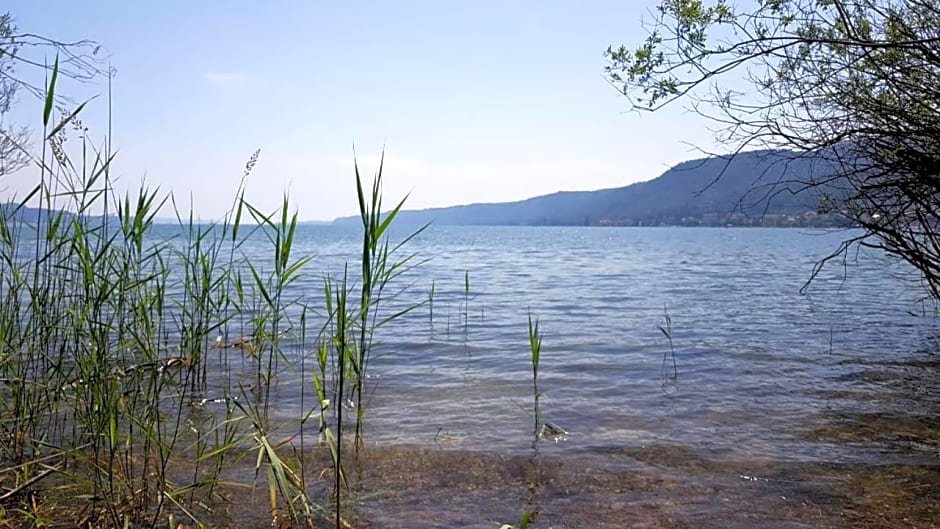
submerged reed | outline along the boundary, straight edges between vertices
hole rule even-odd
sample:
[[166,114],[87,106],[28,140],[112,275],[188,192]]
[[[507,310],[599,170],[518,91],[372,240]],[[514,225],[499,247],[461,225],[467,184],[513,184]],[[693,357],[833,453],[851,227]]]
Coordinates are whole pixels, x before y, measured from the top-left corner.
[[464,308],[463,312],[465,329],[466,330],[468,324],[469,310],[470,290],[469,271],[465,270],[464,279]]
[[433,325],[434,317],[433,308],[435,292],[435,282],[436,281],[432,280],[431,285],[427,291],[428,316],[429,326],[433,331]]
[[[670,382],[676,383],[678,379],[677,363],[673,340],[672,324],[672,320],[666,305],[664,303],[663,320],[663,325],[658,327],[669,343],[669,350],[664,353],[662,363],[662,383],[664,386]],[[671,377],[667,367],[667,360],[671,357],[672,361],[672,372]]]

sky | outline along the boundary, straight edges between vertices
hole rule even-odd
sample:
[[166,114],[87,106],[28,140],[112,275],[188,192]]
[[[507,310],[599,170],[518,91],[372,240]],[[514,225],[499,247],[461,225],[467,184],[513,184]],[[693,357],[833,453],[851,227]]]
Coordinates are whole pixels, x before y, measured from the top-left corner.
[[[354,153],[363,174],[373,176],[384,148],[384,188],[386,204],[408,195],[408,209],[517,200],[558,191],[610,188],[655,178],[673,165],[715,148],[708,122],[678,105],[653,114],[631,111],[629,102],[606,80],[604,51],[611,44],[637,45],[646,35],[641,22],[650,19],[654,1],[299,2],[181,1],[146,2],[7,0],[1,9],[12,13],[19,30],[62,40],[92,39],[103,46],[101,54],[115,69],[109,102],[107,81],[81,84],[64,80],[59,89],[77,103],[98,94],[81,113],[89,138],[101,145],[111,126],[111,144],[117,153],[112,168],[118,190],[137,188],[143,182],[173,195],[182,209],[193,208],[200,219],[220,219],[231,207],[246,161],[257,148],[262,153],[247,183],[246,198],[264,211],[274,210],[287,192],[301,220],[325,220],[356,213]],[[41,129],[42,103],[23,93],[6,121]],[[0,185],[0,202],[24,194],[38,179],[37,170],[23,170]]]

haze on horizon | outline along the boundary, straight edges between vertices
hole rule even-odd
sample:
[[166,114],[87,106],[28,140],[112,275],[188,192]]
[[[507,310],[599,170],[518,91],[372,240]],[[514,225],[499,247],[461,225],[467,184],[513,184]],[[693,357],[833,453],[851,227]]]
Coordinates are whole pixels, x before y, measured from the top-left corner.
[[[102,44],[116,73],[112,83],[112,144],[118,152],[113,168],[120,189],[135,189],[141,181],[174,193],[180,206],[192,204],[201,219],[218,219],[229,209],[248,157],[260,147],[261,158],[248,181],[246,197],[263,209],[274,210],[288,191],[303,220],[325,220],[356,213],[353,170],[354,145],[362,174],[373,175],[384,145],[386,201],[390,203],[409,192],[408,209],[517,200],[558,191],[618,187],[654,178],[676,163],[701,155],[697,148],[716,149],[706,121],[678,106],[654,114],[629,112],[629,103],[605,80],[603,52],[609,44],[640,43],[655,1],[566,3],[562,2],[391,3],[369,2],[355,7],[317,2],[164,2],[159,4],[14,0],[5,4],[19,29],[64,41],[90,39]],[[98,94],[81,115],[92,139],[100,144],[108,130],[107,83],[63,83],[59,88],[77,102]],[[38,144],[42,102],[22,92],[10,121],[32,127]],[[0,202],[25,194],[36,182],[37,172],[31,168],[6,179],[0,192]]]

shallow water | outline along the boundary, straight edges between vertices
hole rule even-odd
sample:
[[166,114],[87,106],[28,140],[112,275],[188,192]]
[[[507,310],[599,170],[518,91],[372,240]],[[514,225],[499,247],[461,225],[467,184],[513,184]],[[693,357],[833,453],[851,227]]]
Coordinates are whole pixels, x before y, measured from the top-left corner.
[[[802,527],[878,525],[876,513],[853,503],[874,493],[858,482],[861,471],[896,510],[930,527],[938,498],[920,493],[940,488],[936,470],[940,460],[938,324],[906,268],[876,253],[863,252],[831,264],[801,293],[816,263],[852,233],[786,229],[568,228],[472,228],[434,227],[415,239],[407,248],[428,261],[405,276],[410,289],[386,305],[388,311],[424,300],[434,280],[433,322],[426,305],[379,331],[381,344],[370,367],[372,392],[366,416],[367,446],[376,453],[375,474],[362,480],[380,491],[395,487],[395,475],[416,487],[361,506],[365,516],[383,520],[382,527],[451,526],[478,525],[495,512],[501,520],[522,503],[506,491],[522,492],[532,449],[531,378],[527,337],[527,314],[539,319],[544,336],[540,377],[543,416],[569,432],[561,442],[540,442],[540,456],[556,474],[555,485],[544,485],[540,505],[546,525],[589,527],[591,509],[608,515],[611,528],[620,515],[638,527]],[[357,233],[312,225],[297,232],[294,255],[317,254],[297,292],[320,297],[323,270],[340,274],[345,260],[356,270]],[[273,409],[287,422],[311,407],[309,367],[306,371],[281,373]],[[677,377],[673,381],[670,343],[661,331],[665,309],[670,316]],[[407,512],[424,513],[429,519],[394,522]],[[265,251],[260,245],[246,247],[261,262]],[[469,273],[469,302],[464,293],[464,272]],[[435,476],[448,467],[451,478]],[[480,477],[466,469],[480,465]]]

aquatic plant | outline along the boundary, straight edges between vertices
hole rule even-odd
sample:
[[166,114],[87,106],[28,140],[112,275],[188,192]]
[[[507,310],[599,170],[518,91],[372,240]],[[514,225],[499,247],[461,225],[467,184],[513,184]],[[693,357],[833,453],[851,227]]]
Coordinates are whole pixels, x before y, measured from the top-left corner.
[[530,351],[530,359],[532,370],[533,408],[534,427],[533,432],[534,437],[533,442],[533,448],[538,441],[540,434],[541,417],[539,404],[541,395],[538,388],[538,373],[541,353],[542,337],[539,327],[539,322],[537,318],[534,323],[530,312],[528,316],[528,332]]
[[[349,526],[343,515],[349,496],[344,462],[349,452],[350,410],[355,410],[355,447],[362,447],[369,361],[378,344],[376,331],[422,304],[403,301],[387,312],[384,304],[410,291],[402,276],[423,262],[403,247],[425,228],[393,240],[390,229],[405,200],[382,212],[382,162],[370,186],[365,185],[353,160],[363,233],[357,273],[345,266],[341,277],[327,275],[316,300],[293,294],[313,259],[295,251],[298,218],[287,195],[273,212],[262,211],[246,198],[246,180],[260,159],[259,150],[249,156],[229,212],[218,222],[202,223],[172,195],[145,186],[120,196],[109,176],[114,157],[108,142],[93,144],[79,120],[84,104],[69,112],[55,112],[53,104],[58,68],[54,64],[47,87],[42,152],[35,160],[40,182],[15,204],[0,209],[0,526],[153,527],[164,523],[208,527],[240,484],[231,472],[244,461],[251,490],[263,490],[272,526],[304,527],[331,518],[337,527]],[[314,390],[301,389],[301,412],[296,421],[275,420],[271,411],[278,377],[297,372]],[[317,444],[329,450],[330,464],[326,469],[306,467],[304,426],[315,423]],[[536,441],[540,431],[538,372],[541,333],[530,317]],[[329,475],[333,497],[311,497],[309,480]],[[469,272],[465,270],[463,309],[467,329],[470,296]],[[68,134],[79,137],[80,158],[64,147]],[[176,223],[159,227],[155,219],[171,207]],[[434,281],[428,294],[429,322],[433,325]],[[50,501],[29,500],[40,493]]]
[[431,285],[427,291],[428,317],[429,325],[433,330],[433,307],[435,291],[435,282],[436,281],[432,280]]
[[465,269],[464,280],[464,308],[463,312],[465,327],[465,331],[468,325],[469,305],[470,286],[469,277],[469,271]]
[[[666,305],[664,303],[664,311],[663,320],[664,324],[658,327],[661,332],[666,338],[669,344],[669,350],[664,353],[662,363],[662,381],[663,385],[667,384],[670,380],[675,383],[678,379],[677,362],[673,341],[672,324],[672,320]],[[672,361],[672,375],[670,378],[667,368],[667,360],[671,357]]]
[[358,167],[355,163],[356,188],[363,231],[362,237],[360,303],[357,316],[359,335],[351,365],[355,375],[353,397],[356,407],[356,419],[355,438],[357,446],[361,446],[363,439],[363,395],[367,369],[373,347],[373,332],[384,324],[416,308],[416,303],[400,312],[379,321],[377,308],[390,282],[404,272],[414,258],[414,253],[396,261],[395,256],[401,247],[423,230],[413,233],[395,246],[391,246],[387,232],[406,200],[406,195],[390,212],[382,213],[382,176],[385,158],[383,153],[367,199]]
[[515,525],[505,524],[500,527],[500,529],[527,529],[532,522],[534,517],[531,513],[526,511],[521,515],[519,525],[517,526]]
[[[395,214],[381,214],[381,167],[367,201],[356,169],[356,177],[364,228],[359,303],[349,303],[355,287],[344,272],[342,281],[324,280],[325,312],[302,296],[288,296],[312,260],[293,251],[298,222],[287,195],[277,210],[266,214],[246,199],[244,182],[260,159],[257,151],[249,158],[231,208],[220,222],[201,223],[172,197],[143,185],[135,194],[118,195],[109,176],[114,157],[107,142],[93,145],[79,119],[84,103],[71,112],[54,112],[58,66],[54,63],[45,93],[42,152],[33,160],[39,171],[39,183],[17,202],[0,209],[0,508],[3,524],[130,527],[185,520],[202,527],[233,488],[226,472],[248,456],[254,458],[254,484],[266,488],[272,524],[300,527],[332,513],[307,493],[303,426],[312,416],[318,419],[317,438],[330,447],[335,473],[333,516],[342,525],[341,515],[344,402],[357,408],[356,438],[361,441],[366,369],[376,329],[419,304],[388,315],[379,313],[380,302],[400,295],[405,289],[388,290],[393,281],[418,262],[413,255],[397,256],[409,237],[391,246],[388,231]],[[305,370],[307,356],[312,358],[315,405],[306,406],[307,392],[301,389],[300,430],[270,417],[272,390],[280,374]],[[177,224],[158,227],[155,220],[164,207],[172,207]],[[79,136],[78,159],[66,147],[66,134]],[[28,501],[39,490],[55,495],[49,503]],[[249,241],[253,249],[267,248],[267,257],[246,256],[245,246]],[[335,431],[327,413],[335,411]]]

